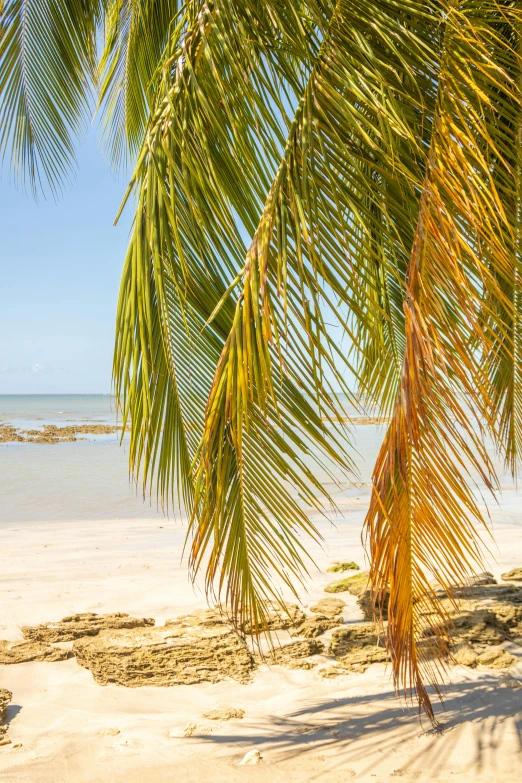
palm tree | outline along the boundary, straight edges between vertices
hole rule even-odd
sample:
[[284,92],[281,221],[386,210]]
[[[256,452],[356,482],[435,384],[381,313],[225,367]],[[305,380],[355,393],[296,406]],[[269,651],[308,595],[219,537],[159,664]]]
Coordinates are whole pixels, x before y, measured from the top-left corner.
[[278,597],[281,583],[296,592],[310,568],[306,537],[319,537],[304,510],[326,508],[331,500],[318,475],[320,466],[344,477],[352,472],[344,399],[390,419],[373,474],[373,491],[364,531],[371,558],[371,582],[377,617],[389,593],[387,639],[397,689],[415,691],[423,709],[434,719],[426,683],[439,684],[447,656],[449,620],[432,586],[433,575],[449,590],[480,566],[480,537],[487,530],[473,484],[477,477],[493,492],[498,484],[485,440],[488,436],[516,474],[522,446],[522,275],[522,2],[508,0],[186,0],[2,0],[0,45],[1,145],[18,177],[36,193],[43,186],[57,193],[74,165],[74,143],[95,108],[102,116],[104,139],[115,167],[130,163],[134,171],[124,200],[135,204],[135,220],[123,271],[117,315],[113,378],[124,424],[130,422],[130,467],[165,503],[182,504],[189,516],[190,564],[193,573],[205,569],[207,589],[224,602],[235,621],[263,630],[266,598]]

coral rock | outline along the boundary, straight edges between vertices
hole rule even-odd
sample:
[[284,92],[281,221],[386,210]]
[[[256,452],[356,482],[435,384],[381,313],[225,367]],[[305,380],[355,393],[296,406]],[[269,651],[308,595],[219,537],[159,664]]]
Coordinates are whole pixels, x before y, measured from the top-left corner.
[[280,647],[276,647],[267,655],[263,657],[257,656],[259,662],[265,662],[271,665],[284,665],[290,668],[311,668],[310,664],[306,660],[307,657],[323,653],[325,648],[321,642],[314,639],[309,640],[293,642]]
[[341,614],[346,604],[343,600],[336,598],[322,598],[314,606],[310,607],[310,611],[318,614],[332,617]]
[[0,640],[0,664],[12,664],[23,663],[33,661],[41,661],[54,662],[68,659],[74,656],[72,650],[58,648],[46,643],[36,641],[15,641],[15,642]]
[[226,721],[232,719],[242,719],[245,713],[243,709],[233,708],[224,708],[222,709],[215,709],[208,712],[203,715],[203,717],[209,720],[218,721]]
[[101,685],[115,683],[129,687],[137,687],[150,685],[163,686],[198,683],[206,681],[214,683],[230,677],[240,682],[249,682],[254,660],[246,646],[229,624],[223,621],[216,612],[204,611],[185,616],[162,627],[108,631],[103,631],[97,636],[76,641],[72,647],[78,663],[91,671],[96,682]]
[[388,660],[388,655],[383,643],[378,627],[372,623],[360,623],[344,627],[334,632],[329,649],[330,653],[334,655],[341,667],[358,672],[363,672],[372,663],[384,662]]
[[501,647],[495,647],[487,650],[477,657],[477,662],[479,665],[489,667],[487,668],[502,669],[507,668],[517,661],[515,657]]
[[378,616],[380,611],[383,620],[388,620],[388,614],[389,594],[387,592],[381,605],[374,605],[370,590],[366,590],[357,598],[357,602],[364,616],[365,620],[372,621],[374,620],[374,615]]
[[316,615],[307,619],[293,631],[292,636],[303,636],[307,638],[315,638],[328,630],[336,627],[342,624],[343,621],[341,616],[333,617],[328,617],[320,615]]
[[470,667],[476,666],[478,656],[474,649],[470,645],[464,644],[460,644],[453,653],[453,657],[456,663]]
[[[306,615],[297,605],[289,603],[283,603],[282,605],[275,601],[267,601],[265,604],[265,613],[264,622],[260,621],[259,632],[269,630],[269,631],[286,630],[297,626],[304,622]],[[245,623],[242,630],[247,634],[252,634],[254,630],[250,623]]]
[[460,612],[452,617],[452,622],[453,626],[451,630],[452,638],[453,642],[471,642],[489,645],[495,645],[509,638],[509,629],[506,623],[498,617],[494,611],[486,609],[468,608],[464,606],[460,608]]
[[506,581],[522,582],[522,567],[517,567],[508,572],[501,575],[501,578]]
[[369,572],[365,571],[334,583],[329,584],[324,588],[325,592],[332,593],[349,592],[349,593],[358,597],[364,593],[367,589],[369,576]]
[[180,736],[183,737],[190,737],[196,734],[207,734],[213,732],[220,727],[216,725],[201,724],[193,722],[189,722],[181,732],[174,730],[171,731],[169,736],[174,737]]
[[135,618],[123,613],[119,613],[100,615],[93,613],[84,613],[66,617],[58,622],[50,622],[35,626],[22,626],[22,633],[26,639],[53,643],[58,642],[72,641],[87,636],[93,636],[106,629],[127,629],[150,626],[154,626],[154,620],[150,618]]
[[6,719],[8,706],[12,699],[12,693],[8,690],[0,687],[0,737],[5,730],[4,723]]
[[487,585],[493,585],[498,584],[492,573],[488,572],[483,572],[472,576],[467,579],[466,584],[467,586],[476,587]]

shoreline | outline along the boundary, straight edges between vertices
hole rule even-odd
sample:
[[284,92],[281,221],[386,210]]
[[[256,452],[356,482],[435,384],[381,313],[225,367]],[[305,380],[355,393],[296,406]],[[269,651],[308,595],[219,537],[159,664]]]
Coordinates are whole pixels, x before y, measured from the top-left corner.
[[[363,674],[349,673],[329,681],[316,672],[261,664],[248,686],[231,681],[167,687],[128,688],[115,685],[100,686],[74,659],[54,663],[34,662],[0,667],[0,686],[13,691],[8,737],[21,748],[0,747],[0,772],[5,783],[48,783],[73,779],[77,783],[159,781],[220,781],[253,780],[340,783],[349,779],[378,783],[403,777],[407,780],[444,780],[516,783],[521,757],[517,728],[522,712],[522,691],[500,687],[502,674],[452,666],[444,713],[436,707],[446,725],[443,735],[434,733],[425,721],[420,724],[416,709],[395,698],[387,666],[373,663]],[[171,521],[157,518],[14,523],[0,530],[4,608],[0,638],[21,639],[21,625],[53,621],[77,612],[127,612],[134,616],[155,617],[156,623],[207,606],[201,586],[193,591],[184,565],[179,560],[185,530]],[[314,550],[319,569],[312,574],[305,606],[325,596],[324,586],[339,575],[325,572],[333,560],[353,560],[365,567],[359,532],[367,503],[366,496],[342,502],[347,518],[334,527],[327,521],[318,521],[329,551]],[[522,562],[522,512],[516,510],[516,499],[493,512],[500,557],[492,570],[495,576]],[[187,723],[201,724],[204,712],[225,707],[245,710],[244,718],[224,723],[211,732],[179,737]],[[346,623],[362,619],[354,597],[344,593]],[[253,749],[259,750],[264,759],[254,767],[238,766],[244,754]],[[511,673],[521,679],[522,662]]]

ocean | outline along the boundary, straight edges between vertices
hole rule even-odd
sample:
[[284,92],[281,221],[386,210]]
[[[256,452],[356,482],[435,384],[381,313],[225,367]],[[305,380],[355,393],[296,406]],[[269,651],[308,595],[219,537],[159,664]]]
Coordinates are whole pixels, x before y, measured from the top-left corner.
[[[60,444],[0,443],[0,525],[5,526],[31,521],[64,521],[78,519],[164,518],[164,514],[154,494],[144,496],[140,486],[130,479],[126,443],[120,444],[119,434],[87,435],[85,440]],[[109,395],[0,395],[0,422],[24,429],[40,428],[45,424],[64,425],[89,423],[116,424],[115,400]],[[334,476],[339,485],[324,473],[323,479],[333,497],[341,495],[359,496],[368,493],[372,467],[384,432],[383,427],[372,425],[354,428],[353,456],[360,473],[353,479],[358,483],[352,487],[340,474]]]
[[[7,526],[32,521],[73,521],[77,519],[108,520],[112,519],[165,518],[155,494],[146,493],[130,478],[126,442],[120,443],[119,433],[106,435],[87,435],[85,440],[53,444],[29,443],[0,443],[0,526]],[[62,425],[91,423],[116,424],[116,414],[113,397],[106,395],[0,395],[0,421],[24,429],[38,428],[46,424]],[[352,483],[335,471],[333,477],[322,471],[320,477],[334,499],[369,496],[372,469],[385,432],[384,425],[358,425],[352,427],[351,454],[359,472]],[[504,492],[516,505],[522,501],[512,478],[498,465]],[[328,515],[338,523],[343,522],[334,515]]]

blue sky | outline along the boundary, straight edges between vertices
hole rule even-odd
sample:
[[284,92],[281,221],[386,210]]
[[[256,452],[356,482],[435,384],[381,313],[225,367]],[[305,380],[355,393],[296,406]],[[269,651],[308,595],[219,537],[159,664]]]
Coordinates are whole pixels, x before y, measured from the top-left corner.
[[38,202],[18,189],[12,181],[8,163],[4,164],[0,186],[0,232],[1,240],[0,289],[2,296],[0,317],[0,394],[37,393],[108,393],[111,387],[111,370],[114,323],[119,281],[132,218],[132,207],[125,212],[116,228],[113,222],[126,186],[126,178],[115,176],[99,150],[97,133],[93,128],[78,152],[79,169],[73,181],[58,200],[39,198]]

